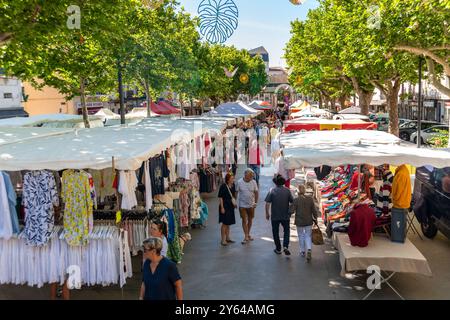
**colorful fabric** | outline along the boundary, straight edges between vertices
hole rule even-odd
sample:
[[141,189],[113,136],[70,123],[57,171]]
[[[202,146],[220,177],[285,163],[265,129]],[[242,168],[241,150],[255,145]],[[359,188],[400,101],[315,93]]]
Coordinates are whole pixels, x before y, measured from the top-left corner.
[[24,177],[22,202],[25,209],[25,228],[24,233],[27,245],[38,246],[44,245],[50,240],[54,225],[54,207],[59,205],[59,199],[54,176],[51,172],[43,170],[28,172]]
[[72,246],[84,246],[88,244],[88,239],[91,228],[90,224],[92,220],[93,210],[93,202],[91,194],[91,188],[88,174],[83,171],[67,170],[63,172],[62,181],[62,197],[65,205],[64,212],[64,222],[65,238],[68,244]]
[[374,210],[364,203],[356,205],[351,213],[350,222],[348,229],[348,233],[350,240],[352,246],[366,247],[371,236],[372,231],[375,225],[376,216],[375,215]]
[[[16,209],[17,201],[17,196],[11,180],[9,175],[5,172],[0,172],[0,180],[3,175],[4,185],[4,195],[6,195],[7,201],[4,202],[8,204],[9,210],[5,210],[3,213],[5,218],[3,219],[0,218],[0,225],[1,221],[5,222],[10,219],[11,229],[10,237],[14,234],[18,234],[20,230],[19,227],[19,223]],[[9,217],[4,215],[9,213]],[[2,237],[2,232],[0,232],[0,237]],[[3,235],[3,238],[8,239],[8,238]],[[2,193],[1,187],[0,189],[0,193]]]
[[406,165],[402,165],[396,169],[396,170],[392,186],[392,199],[394,208],[403,209],[410,209],[412,195],[411,192],[411,185],[410,174],[408,169]]
[[392,173],[393,172],[387,171],[383,176],[383,184],[380,188],[379,193],[377,197],[376,203],[377,205],[377,211],[378,215],[389,215],[392,208],[391,194],[392,192],[392,185],[394,177]]
[[[182,259],[182,252],[179,235],[178,229],[178,218],[176,213],[172,210],[166,210],[164,215],[168,218],[169,226],[168,239],[169,245],[167,253],[167,257],[176,263],[180,263]],[[169,239],[169,235],[172,231],[171,239]],[[171,220],[173,223],[172,228],[170,222]],[[173,230],[169,229],[173,228]]]

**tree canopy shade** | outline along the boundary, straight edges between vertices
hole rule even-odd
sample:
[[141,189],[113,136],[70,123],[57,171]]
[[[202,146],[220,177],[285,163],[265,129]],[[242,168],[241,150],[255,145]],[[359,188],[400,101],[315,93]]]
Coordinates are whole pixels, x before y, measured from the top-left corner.
[[440,80],[442,75],[450,76],[450,1],[439,0],[416,1],[412,0],[392,1],[395,10],[389,10],[389,16],[383,17],[386,24],[395,26],[398,30],[396,37],[392,39],[392,49],[411,53],[415,55],[425,57],[428,69],[430,82],[441,92],[450,97],[450,87],[442,84]]
[[404,5],[400,5],[403,1],[382,0],[375,2],[368,0],[321,0],[319,8],[311,11],[306,22],[294,22],[292,26],[292,37],[286,49],[287,62],[293,67],[292,82],[301,78],[300,84],[301,89],[318,92],[325,96],[324,88],[331,89],[335,96],[338,91],[335,81],[343,81],[352,85],[355,92],[359,95],[362,112],[366,114],[372,95],[375,86],[386,96],[390,115],[390,132],[398,135],[398,95],[401,83],[406,81],[417,82],[417,70],[418,60],[411,53],[395,49],[405,32],[406,22],[399,22],[399,17],[415,15],[412,2],[417,3],[423,1],[404,1],[409,3],[409,8]]
[[[161,0],[156,2],[141,0],[57,0],[53,1],[31,0],[16,1],[0,0],[0,66],[7,74],[32,83],[37,87],[53,86],[69,98],[81,96],[84,119],[88,127],[88,121],[85,96],[113,92],[116,86],[118,69],[128,84],[140,87],[147,97],[147,105],[151,106],[151,97],[168,90],[174,90],[190,98],[211,99],[216,103],[236,98],[241,93],[257,94],[267,82],[263,60],[259,58],[251,58],[247,51],[228,46],[203,44],[199,41],[198,22],[183,10],[175,0]],[[79,6],[79,27],[69,28],[71,16],[70,6]],[[226,68],[239,67],[236,77],[228,78],[222,70]],[[238,78],[243,74],[248,75],[250,82],[242,83]]]
[[[186,91],[191,93],[195,96],[202,98],[210,98],[216,106],[222,101],[236,100],[239,94],[249,94],[254,95],[260,92],[267,82],[267,76],[264,63],[260,57],[251,57],[247,50],[239,50],[232,46],[218,45],[213,45],[206,43],[202,43],[196,49],[196,62],[197,70],[193,75],[191,81],[187,81],[188,86]],[[239,69],[233,77],[228,77],[223,68],[230,70]],[[240,76],[244,74],[249,75],[249,83],[241,83]]]
[[[114,88],[115,72],[115,65],[114,56],[111,47],[117,40],[128,36],[126,26],[129,18],[142,3],[137,0],[101,0],[41,1],[25,0],[16,5],[14,1],[3,2],[2,6],[7,13],[6,18],[11,24],[8,28],[12,30],[6,32],[9,36],[0,49],[0,57],[7,74],[14,75],[24,80],[28,80],[38,87],[48,85],[56,88],[68,98],[80,95],[86,127],[89,126],[85,101],[85,95],[100,92],[109,92]],[[80,9],[80,29],[68,28],[68,21],[67,8],[72,5],[77,5]],[[22,16],[27,8],[38,8],[36,16],[29,24],[27,32],[18,31],[23,20]],[[0,21],[1,25],[5,25],[4,21]]]

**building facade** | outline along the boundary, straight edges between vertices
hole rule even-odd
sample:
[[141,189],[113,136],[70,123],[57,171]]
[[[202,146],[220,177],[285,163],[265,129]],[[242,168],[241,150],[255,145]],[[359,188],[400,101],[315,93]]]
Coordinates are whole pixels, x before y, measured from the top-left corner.
[[46,114],[77,114],[77,110],[73,100],[66,100],[65,96],[60,93],[57,89],[50,87],[46,86],[39,90],[35,88],[29,83],[23,83],[25,99],[24,105],[26,112],[31,116]]
[[21,81],[17,79],[4,76],[0,74],[0,119],[4,118],[17,117],[26,117],[27,115],[22,105],[23,97],[23,92],[22,85]]

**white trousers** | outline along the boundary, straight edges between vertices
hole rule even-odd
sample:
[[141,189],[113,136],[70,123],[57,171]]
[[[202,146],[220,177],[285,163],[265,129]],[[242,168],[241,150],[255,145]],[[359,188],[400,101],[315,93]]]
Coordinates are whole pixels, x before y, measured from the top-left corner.
[[300,250],[300,252],[306,252],[306,250],[311,250],[312,248],[312,226],[298,227],[297,225],[297,232],[299,240]]

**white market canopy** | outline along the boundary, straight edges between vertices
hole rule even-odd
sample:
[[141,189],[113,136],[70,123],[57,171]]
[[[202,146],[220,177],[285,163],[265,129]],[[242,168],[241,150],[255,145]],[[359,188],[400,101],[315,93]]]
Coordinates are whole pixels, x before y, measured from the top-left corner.
[[50,136],[54,136],[74,131],[71,129],[61,129],[51,128],[31,127],[33,128],[25,127],[0,127],[0,146],[7,144],[17,143],[17,142],[40,138]]
[[[201,134],[215,130],[224,130],[227,122],[219,120],[175,120],[159,118],[145,120],[136,126],[128,127],[112,127],[72,130],[68,132],[50,136],[41,136],[34,139],[25,139],[14,143],[0,144],[0,170],[10,171],[29,170],[40,170],[45,169],[57,171],[67,169],[103,169],[112,167],[112,157],[114,157],[116,170],[136,170],[141,166],[142,162],[158,154],[167,148],[178,143],[187,142]],[[9,129],[13,132],[17,128],[4,128],[3,135]]]
[[102,118],[103,121],[108,120],[115,120],[120,119],[120,115],[115,113],[109,109],[103,108],[99,110],[95,115]]
[[208,113],[212,116],[234,116],[238,117],[243,116],[255,116],[260,113],[262,112],[248,106],[242,102],[229,102],[227,103],[223,103],[213,110]]
[[318,131],[304,132],[282,135],[281,139],[281,143],[284,148],[284,156],[285,164],[287,169],[294,169],[302,167],[314,167],[322,165],[336,166],[350,164],[360,164],[367,163],[373,165],[391,164],[397,166],[404,164],[409,164],[416,167],[427,165],[431,165],[435,167],[446,167],[450,166],[450,152],[423,148],[419,149],[412,145],[403,143],[395,136],[384,132],[363,130],[341,130],[339,131]]
[[302,100],[298,100],[294,102],[290,107],[292,108],[296,108],[300,107],[303,103],[303,102]]
[[331,114],[328,111],[314,107],[310,106],[300,111],[292,113],[291,116],[294,118],[309,116],[327,116]]
[[339,114],[361,114],[361,108],[359,107],[353,106],[348,108],[347,108],[340,111]]
[[[84,127],[83,118],[79,115],[57,114],[46,114],[44,115],[39,115],[28,117],[19,117],[4,119],[0,120],[0,127],[37,127],[39,126],[51,128],[76,128]],[[91,127],[100,127],[104,125],[101,122],[101,117],[95,116],[88,116],[91,123]]]
[[[146,107],[136,107],[131,110],[131,111],[126,114],[125,113],[125,118],[128,119],[135,119],[139,118],[140,119],[147,118],[148,112],[148,111]],[[151,112],[151,116],[154,116],[154,113]],[[120,119],[120,114],[119,117]]]

